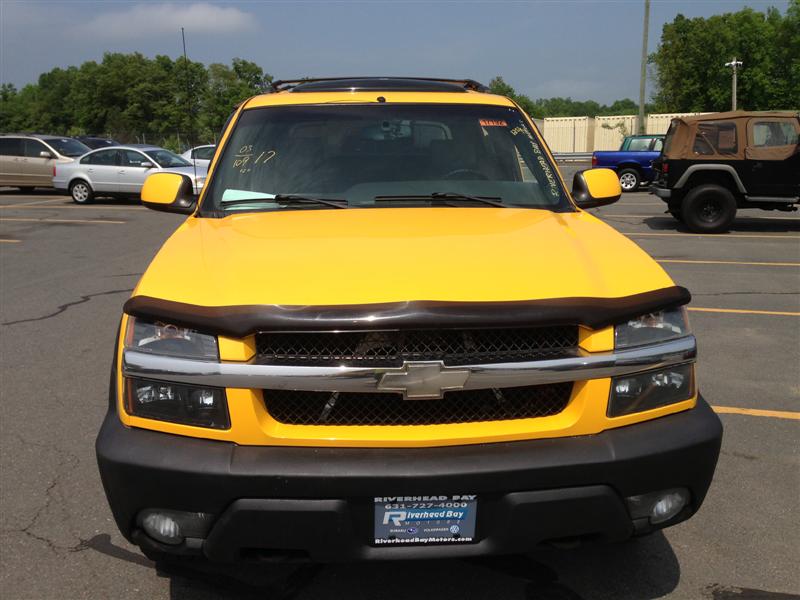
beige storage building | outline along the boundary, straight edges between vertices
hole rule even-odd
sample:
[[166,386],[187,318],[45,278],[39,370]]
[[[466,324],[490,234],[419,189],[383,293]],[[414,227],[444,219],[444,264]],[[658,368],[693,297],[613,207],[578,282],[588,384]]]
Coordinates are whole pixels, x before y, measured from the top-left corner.
[[606,151],[607,150],[619,150],[625,136],[637,133],[637,115],[625,115],[623,116],[601,116],[595,117],[594,150]]
[[590,152],[594,150],[594,119],[589,117],[560,117],[556,118],[544,118],[543,133],[545,140],[553,153]]
[[652,114],[647,115],[646,126],[646,132],[649,134],[666,134],[666,133],[673,118],[684,117],[709,113],[695,112],[690,112],[688,113],[674,113]]

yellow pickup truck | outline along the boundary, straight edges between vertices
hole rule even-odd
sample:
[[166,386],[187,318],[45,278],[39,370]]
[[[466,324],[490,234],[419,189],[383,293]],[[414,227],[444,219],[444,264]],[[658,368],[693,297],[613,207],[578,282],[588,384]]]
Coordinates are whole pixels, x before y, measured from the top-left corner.
[[100,473],[113,514],[122,533],[153,559],[200,557],[221,562],[292,558],[326,561],[452,557],[523,552],[540,543],[623,540],[684,521],[699,509],[711,481],[721,444],[722,424],[699,394],[695,374],[696,344],[684,311],[691,295],[635,244],[584,210],[616,201],[622,192],[615,173],[601,168],[576,174],[569,193],[538,130],[518,105],[471,80],[364,78],[287,81],[240,104],[227,123],[200,198],[193,197],[190,178],[166,172],[148,177],[141,198],[149,208],[188,215],[156,255],[124,307],[111,376],[109,409],[96,443]]

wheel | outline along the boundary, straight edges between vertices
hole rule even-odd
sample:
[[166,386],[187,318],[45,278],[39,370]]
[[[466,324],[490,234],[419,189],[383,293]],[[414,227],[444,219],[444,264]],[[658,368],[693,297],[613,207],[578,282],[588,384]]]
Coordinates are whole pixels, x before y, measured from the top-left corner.
[[80,204],[88,204],[93,200],[94,193],[90,185],[86,181],[80,180],[76,180],[71,183],[69,188],[71,196],[74,202]]
[[619,172],[619,180],[623,192],[634,192],[639,188],[641,181],[641,177],[639,173],[636,169],[628,168]]
[[33,192],[35,188],[32,186],[20,186],[19,189],[21,193],[25,193],[25,194]]
[[681,212],[685,224],[690,231],[700,233],[717,233],[727,231],[735,218],[737,207],[736,201],[732,193],[727,189],[721,186],[713,184],[705,184],[691,190],[682,202]]

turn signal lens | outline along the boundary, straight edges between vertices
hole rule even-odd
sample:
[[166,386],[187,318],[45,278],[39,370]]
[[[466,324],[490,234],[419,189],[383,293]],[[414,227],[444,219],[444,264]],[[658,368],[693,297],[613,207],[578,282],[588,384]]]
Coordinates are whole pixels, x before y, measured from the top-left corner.
[[158,420],[216,429],[230,429],[230,423],[225,391],[221,388],[200,387],[182,384],[126,378],[126,411],[131,415]]
[[694,369],[692,364],[685,364],[669,368],[619,377],[612,379],[608,411],[608,417],[616,417],[649,410],[690,399],[694,394]]

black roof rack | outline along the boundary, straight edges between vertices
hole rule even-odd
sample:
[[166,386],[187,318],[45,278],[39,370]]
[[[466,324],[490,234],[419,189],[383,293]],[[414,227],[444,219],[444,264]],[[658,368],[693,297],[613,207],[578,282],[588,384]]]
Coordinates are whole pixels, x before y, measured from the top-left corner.
[[472,79],[456,79],[413,77],[362,77],[353,77],[312,78],[288,80],[279,80],[271,83],[271,91],[313,92],[356,91],[423,91],[456,92],[474,91],[485,92],[489,91],[488,87]]

